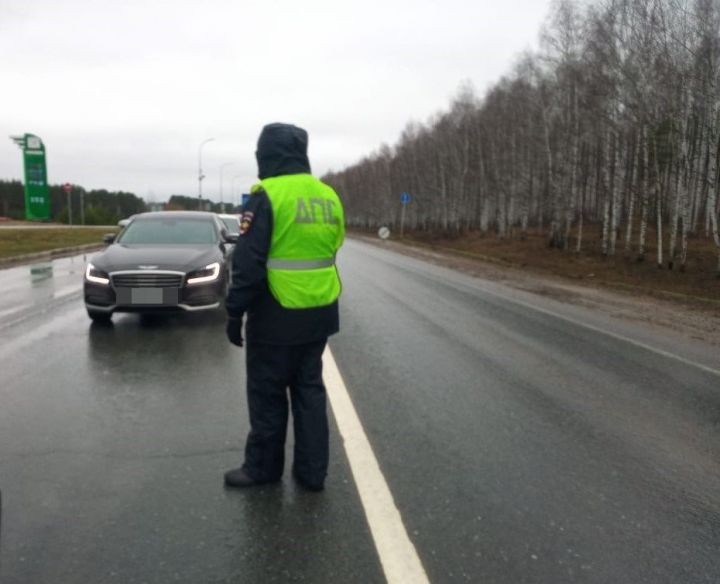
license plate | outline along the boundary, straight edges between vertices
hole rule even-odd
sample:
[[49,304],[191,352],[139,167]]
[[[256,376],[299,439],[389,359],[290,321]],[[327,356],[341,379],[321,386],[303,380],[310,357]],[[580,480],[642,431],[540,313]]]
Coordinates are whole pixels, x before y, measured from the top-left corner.
[[163,305],[163,288],[131,288],[131,304],[152,305]]
[[175,287],[173,288],[126,288],[122,287],[116,289],[116,300],[118,306],[136,305],[141,306],[177,306],[179,299],[179,289]]

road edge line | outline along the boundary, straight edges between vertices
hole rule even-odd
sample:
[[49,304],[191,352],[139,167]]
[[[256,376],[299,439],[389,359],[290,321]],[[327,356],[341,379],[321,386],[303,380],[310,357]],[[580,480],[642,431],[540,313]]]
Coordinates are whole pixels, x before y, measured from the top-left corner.
[[[553,310],[540,307],[529,302],[490,290],[481,283],[486,280],[481,277],[469,275],[457,270],[437,265],[422,259],[414,258],[393,250],[379,248],[384,252],[411,259],[426,265],[431,265],[452,271],[457,274],[472,279],[477,285],[465,285],[475,290],[496,298],[525,308],[546,315],[627,343],[650,352],[679,362],[716,376],[720,376],[720,369],[713,367],[632,338],[583,321],[576,318],[564,315]],[[514,293],[518,290],[502,284],[495,284],[499,286],[505,286]],[[528,291],[521,291],[526,294],[538,295]]]
[[720,370],[654,346],[621,334],[584,322],[573,317],[563,315],[555,311],[537,306],[516,298],[512,298],[492,291],[480,285],[478,289],[491,296],[558,319],[575,325],[627,343],[664,357],[678,361],[688,366],[691,366],[716,376],[720,376]]
[[416,584],[430,583],[414,545],[409,537],[401,516],[363,428],[331,351],[328,345],[323,356],[324,366],[324,380],[328,396],[343,442],[344,447],[372,536],[388,584],[397,584],[409,582]]

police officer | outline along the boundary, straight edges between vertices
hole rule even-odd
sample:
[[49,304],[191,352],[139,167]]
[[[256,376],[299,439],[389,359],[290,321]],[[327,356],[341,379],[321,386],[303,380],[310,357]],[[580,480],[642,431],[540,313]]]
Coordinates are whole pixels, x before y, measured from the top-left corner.
[[334,258],[344,239],[344,212],[340,201],[333,189],[312,176],[307,155],[308,136],[306,131],[293,125],[275,123],[264,126],[258,141],[256,155],[260,181],[254,188],[241,218],[241,232],[233,257],[232,283],[227,296],[227,336],[234,345],[243,346],[242,328],[243,316],[247,314],[246,335],[247,395],[251,427],[246,444],[244,465],[225,473],[225,484],[230,487],[245,487],[279,481],[283,472],[288,413],[288,389],[293,416],[294,438],[293,476],[302,487],[314,491],[323,490],[329,459],[326,393],[322,378],[322,356],[328,337],[339,330],[338,298],[342,290]]

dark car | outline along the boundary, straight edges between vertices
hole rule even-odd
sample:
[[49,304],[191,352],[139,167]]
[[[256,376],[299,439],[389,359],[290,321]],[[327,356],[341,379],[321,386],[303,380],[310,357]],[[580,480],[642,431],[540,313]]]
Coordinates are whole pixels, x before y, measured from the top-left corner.
[[238,237],[230,233],[215,213],[171,211],[138,214],[133,217],[116,239],[111,235],[105,238],[110,245],[106,250],[92,257],[86,268],[84,280],[84,298],[88,314],[92,320],[108,321],[114,312],[141,312],[196,311],[220,308],[226,292],[231,264],[228,250]]

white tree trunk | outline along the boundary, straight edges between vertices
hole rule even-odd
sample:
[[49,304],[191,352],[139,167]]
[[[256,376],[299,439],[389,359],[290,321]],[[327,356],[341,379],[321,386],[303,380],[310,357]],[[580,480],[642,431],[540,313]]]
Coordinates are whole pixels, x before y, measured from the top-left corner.
[[718,251],[718,257],[717,276],[720,277],[720,233],[718,227],[718,216],[717,211],[713,208],[715,207],[716,193],[716,189],[713,188],[713,192],[715,193],[712,198],[712,205],[713,209],[710,218],[710,220],[713,238]]
[[[674,192],[673,204],[670,222],[670,237],[668,253],[668,269],[673,270],[673,264],[676,253],[676,248],[679,219],[681,196],[681,190],[680,179],[677,175],[674,181],[675,185]],[[678,168],[678,175],[681,173]]]
[[663,259],[663,251],[662,228],[662,205],[660,193],[658,193],[657,203],[656,208],[657,214],[656,218],[657,240],[657,264],[660,269],[662,267]]
[[625,251],[628,255],[631,251],[632,243],[632,234],[633,228],[636,193],[633,183],[636,165],[637,146],[635,143],[629,153],[630,158],[629,161],[630,167],[628,172],[627,183],[627,188],[629,192],[629,202],[627,214],[627,222],[625,238]]
[[612,205],[612,209],[610,231],[610,239],[608,249],[608,255],[613,256],[615,255],[616,244],[619,219],[619,198],[617,185],[620,180],[619,176],[621,173],[620,149],[621,149],[619,134],[615,134],[614,139],[614,146],[612,154],[612,167],[610,183],[610,198]]
[[649,208],[648,176],[650,171],[649,164],[649,146],[646,141],[646,129],[643,125],[641,132],[642,164],[643,164],[642,173],[642,177],[640,181],[641,197],[642,203],[640,224],[638,240],[638,261],[644,261],[645,255],[645,249]]
[[605,155],[601,162],[601,191],[604,196],[603,213],[602,242],[602,255],[607,256],[609,252],[610,211],[611,195],[611,190],[609,174],[610,154],[611,154],[609,132],[605,137],[605,148],[604,146]]

